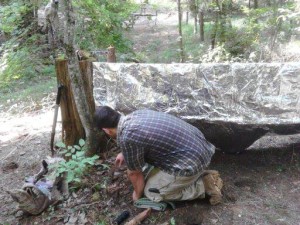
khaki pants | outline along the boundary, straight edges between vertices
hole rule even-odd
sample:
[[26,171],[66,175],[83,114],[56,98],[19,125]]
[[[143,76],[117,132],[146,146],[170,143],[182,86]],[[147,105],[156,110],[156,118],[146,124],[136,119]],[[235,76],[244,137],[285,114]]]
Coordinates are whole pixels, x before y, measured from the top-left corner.
[[[201,176],[202,173],[193,176],[187,177],[182,177],[171,175],[160,170],[155,167],[150,173],[146,180],[146,184],[144,189],[144,193],[146,197],[153,201],[157,202],[164,201],[176,201],[191,200],[199,198],[205,198],[205,191],[203,182]],[[149,188],[154,188],[160,192],[158,193],[149,192]]]

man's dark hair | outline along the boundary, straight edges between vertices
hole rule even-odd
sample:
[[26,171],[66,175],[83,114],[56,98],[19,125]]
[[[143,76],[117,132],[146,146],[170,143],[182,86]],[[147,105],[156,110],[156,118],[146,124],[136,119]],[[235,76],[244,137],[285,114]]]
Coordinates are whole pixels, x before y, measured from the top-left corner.
[[100,106],[96,108],[94,116],[94,121],[98,129],[106,128],[117,128],[117,126],[121,116],[121,114],[111,108],[107,106]]

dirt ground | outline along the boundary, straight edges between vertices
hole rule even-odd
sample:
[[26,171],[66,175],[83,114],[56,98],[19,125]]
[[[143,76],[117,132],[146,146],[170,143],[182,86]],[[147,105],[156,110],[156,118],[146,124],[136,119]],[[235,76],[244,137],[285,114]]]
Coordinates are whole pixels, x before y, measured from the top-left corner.
[[[289,150],[247,151],[237,155],[224,154],[220,152],[216,153],[209,168],[219,170],[226,186],[223,190],[224,198],[223,204],[216,206],[210,206],[207,199],[203,200],[198,200],[182,203],[177,203],[175,210],[169,209],[164,212],[152,212],[150,217],[142,224],[171,224],[171,218],[178,225],[190,224],[287,224],[291,225],[300,224],[300,158],[299,145]],[[53,111],[34,113],[20,117],[1,118],[0,134],[1,139],[0,148],[1,167],[0,218],[1,224],[102,224],[111,224],[115,217],[126,209],[133,216],[142,210],[132,207],[131,194],[132,189],[126,178],[124,170],[115,172],[115,179],[111,180],[108,172],[100,165],[93,168],[86,176],[83,183],[80,187],[73,187],[72,193],[69,199],[55,209],[51,208],[39,216],[23,217],[17,218],[16,205],[5,191],[15,188],[21,187],[25,177],[31,176],[39,170],[41,161],[49,152],[49,144]],[[112,165],[116,152],[110,152],[102,163]]]
[[[51,107],[47,110],[14,116],[1,113],[0,120],[0,224],[19,224],[23,225],[40,224],[52,225],[57,224],[93,224],[97,225],[112,224],[114,219],[124,210],[128,210],[132,217],[142,210],[132,207],[131,194],[132,189],[126,177],[124,169],[115,173],[115,179],[111,180],[110,171],[103,168],[100,164],[87,173],[80,187],[71,186],[71,194],[68,200],[54,208],[50,208],[39,216],[22,216],[16,209],[16,205],[5,190],[21,187],[25,178],[39,172],[41,160],[50,154],[50,136],[54,109]],[[237,155],[224,154],[218,151],[213,158],[210,168],[219,170],[225,185],[223,190],[224,202],[217,206],[210,206],[207,199],[180,203],[176,203],[176,210],[168,209],[164,212],[152,212],[150,216],[143,224],[156,225],[160,224],[193,225],[200,224],[207,225],[220,224],[224,225],[257,224],[272,224],[296,225],[300,224],[300,146],[295,145],[289,149],[282,150],[246,151]],[[146,20],[140,21],[134,29],[136,33],[133,38],[136,49],[140,49],[147,44],[148,40],[158,38],[172,41],[176,39],[176,30],[170,28],[177,16],[172,14],[162,14],[158,19],[158,25]],[[116,152],[110,152],[100,162],[111,166]],[[159,21],[165,21],[165,25],[170,23],[167,30],[159,26]],[[149,38],[137,37],[147,30]],[[58,123],[56,140],[60,138],[60,123]]]

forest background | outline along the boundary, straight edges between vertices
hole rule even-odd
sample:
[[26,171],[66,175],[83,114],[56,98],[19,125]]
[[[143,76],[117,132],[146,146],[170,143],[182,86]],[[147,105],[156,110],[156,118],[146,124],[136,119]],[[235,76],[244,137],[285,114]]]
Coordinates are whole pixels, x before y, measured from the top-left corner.
[[[160,63],[183,62],[193,63],[210,62],[283,62],[299,60],[300,39],[299,2],[295,0],[270,0],[258,1],[222,0],[154,1],[112,1],[100,0],[78,1],[74,0],[73,4],[76,21],[74,43],[77,48],[88,52],[106,49],[110,45],[116,47],[118,62],[126,62],[135,61],[149,63]],[[18,0],[0,0],[0,7],[0,97],[0,110],[6,108],[27,99],[36,103],[39,108],[40,97],[47,97],[45,90],[55,86],[54,59],[61,53],[52,51],[49,45],[48,35],[37,9],[42,9],[47,5],[47,1],[37,0],[26,1]],[[141,31],[134,31],[130,25],[132,12],[141,11],[141,3],[150,3],[152,12],[157,11],[159,16],[162,12],[170,15],[180,13],[182,22],[175,21],[175,25],[180,25],[180,29],[170,25],[175,35],[172,40],[166,41],[158,37],[148,40],[141,47],[136,47],[137,37]],[[155,17],[147,17],[150,22]],[[139,38],[146,40],[146,36]],[[99,59],[105,61],[105,57]]]

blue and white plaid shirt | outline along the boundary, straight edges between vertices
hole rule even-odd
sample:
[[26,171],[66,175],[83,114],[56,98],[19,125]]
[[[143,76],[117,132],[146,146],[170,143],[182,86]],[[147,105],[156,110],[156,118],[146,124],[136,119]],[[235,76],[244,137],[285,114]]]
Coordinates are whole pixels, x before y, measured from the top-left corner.
[[207,167],[210,162],[211,158],[215,151],[215,147],[205,139],[202,133],[195,127],[176,117],[165,113],[148,110],[138,110],[128,115],[121,117],[118,125],[117,138],[117,142],[123,153],[127,166],[129,170],[141,170],[146,162],[168,173],[178,176],[191,176],[201,172]]

